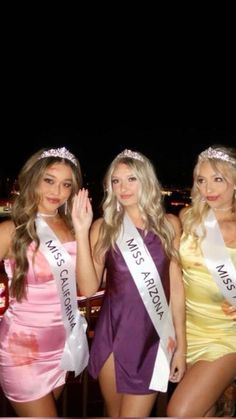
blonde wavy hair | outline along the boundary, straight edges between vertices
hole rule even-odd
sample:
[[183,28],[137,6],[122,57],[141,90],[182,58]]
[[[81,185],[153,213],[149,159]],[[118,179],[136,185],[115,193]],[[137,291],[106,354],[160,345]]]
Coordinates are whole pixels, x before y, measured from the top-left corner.
[[[207,202],[203,201],[198,186],[197,181],[201,165],[203,161],[209,161],[212,167],[217,173],[221,174],[228,183],[232,183],[232,179],[236,189],[236,186],[236,149],[218,145],[213,145],[213,146],[205,150],[199,155],[193,171],[193,185],[191,191],[192,204],[183,216],[183,230],[186,235],[190,234],[197,239],[196,229],[200,224],[204,233],[205,231],[203,223],[209,209]],[[236,212],[236,190],[232,202],[232,211]]]
[[117,166],[122,163],[128,166],[139,181],[141,186],[139,192],[138,205],[144,225],[145,232],[151,231],[158,235],[162,243],[167,256],[171,259],[175,258],[178,262],[179,258],[178,253],[174,247],[173,242],[175,235],[174,228],[165,215],[165,211],[163,203],[163,197],[161,191],[161,186],[157,178],[154,167],[148,158],[141,153],[137,152],[132,152],[135,158],[124,156],[124,153],[120,153],[111,163],[105,175],[103,183],[104,193],[104,197],[102,202],[103,218],[100,228],[99,235],[94,251],[95,257],[98,259],[106,253],[111,246],[115,250],[115,243],[120,231],[123,222],[124,212],[122,205],[119,212],[117,209],[117,200],[112,187],[112,176]]
[[12,211],[12,219],[15,225],[16,230],[12,242],[12,246],[13,256],[15,260],[15,264],[13,276],[10,289],[11,295],[19,301],[26,295],[25,282],[27,271],[29,266],[26,252],[31,242],[35,242],[36,246],[35,253],[40,245],[35,226],[35,218],[37,214],[38,207],[40,200],[40,196],[38,192],[38,186],[47,168],[56,163],[63,163],[71,168],[72,172],[72,189],[71,194],[67,202],[67,212],[63,206],[59,208],[59,213],[72,232],[73,228],[71,215],[73,195],[78,192],[82,185],[82,176],[79,162],[76,158],[76,165],[69,160],[54,156],[39,158],[46,149],[41,149],[30,157],[21,170],[18,177],[19,194],[14,201]]

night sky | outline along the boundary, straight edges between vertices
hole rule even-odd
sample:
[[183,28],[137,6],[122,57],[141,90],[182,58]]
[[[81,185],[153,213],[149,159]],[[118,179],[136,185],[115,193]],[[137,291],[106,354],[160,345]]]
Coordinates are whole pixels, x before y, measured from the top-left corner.
[[[98,19],[99,31],[90,32],[91,22],[85,32],[79,32],[80,25],[74,27],[70,20],[70,31],[66,31],[61,21],[51,17],[43,18],[38,28],[35,21],[26,37],[35,42],[34,47],[28,49],[28,39],[21,42],[21,30],[14,39],[12,49],[6,45],[9,56],[4,62],[3,70],[1,124],[0,150],[1,154],[0,177],[16,176],[26,159],[40,148],[66,146],[78,157],[86,177],[99,182],[111,160],[125,148],[141,151],[149,157],[155,165],[158,177],[163,185],[190,185],[192,181],[192,170],[197,154],[210,145],[218,143],[236,146],[235,103],[235,80],[232,48],[226,50],[234,36],[229,36],[228,31],[234,27],[229,24],[226,32],[218,31],[218,21],[210,20],[216,24],[213,40],[206,17],[199,19],[203,25],[199,34],[199,20],[193,30],[193,40],[190,35],[193,23],[191,16],[185,32],[175,14],[160,15],[164,23],[164,30],[150,24],[151,11],[148,7],[148,15],[137,20],[122,10],[122,17],[117,26],[112,15],[110,22],[105,18],[109,31],[103,29]],[[205,24],[207,33],[203,43],[199,44],[199,37]],[[190,38],[192,42],[191,48],[186,48]],[[52,30],[54,25],[58,25],[56,31]],[[42,31],[42,23],[47,20]],[[158,31],[161,38],[157,41]],[[224,34],[225,42],[221,41]]]
[[[80,122],[76,120],[70,121],[56,121],[48,117],[42,120],[38,119],[23,127],[15,128],[6,135],[1,145],[2,155],[0,173],[2,177],[11,176],[15,177],[26,159],[34,152],[43,147],[66,147],[78,157],[86,180],[100,182],[110,161],[120,152],[126,148],[143,152],[154,163],[158,177],[163,186],[190,186],[192,179],[192,170],[197,154],[210,145],[215,144],[222,144],[236,147],[236,129],[224,128],[182,128],[172,124],[168,126],[159,126],[150,119],[128,121],[105,119],[88,120]],[[18,143],[15,147],[11,144],[13,139]]]

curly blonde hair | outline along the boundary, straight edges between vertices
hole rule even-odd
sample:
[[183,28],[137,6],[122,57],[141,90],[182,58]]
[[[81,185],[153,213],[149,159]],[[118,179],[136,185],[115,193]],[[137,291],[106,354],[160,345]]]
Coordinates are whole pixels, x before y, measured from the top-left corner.
[[[200,224],[202,227],[204,233],[205,231],[203,222],[209,210],[207,202],[203,201],[197,183],[200,167],[203,161],[208,161],[216,172],[221,174],[228,183],[234,183],[236,189],[236,149],[218,145],[213,145],[213,146],[205,150],[199,155],[193,171],[193,185],[191,191],[191,195],[192,203],[191,207],[187,210],[183,216],[183,230],[186,235],[190,234],[197,239],[196,229]],[[232,203],[232,211],[236,212],[236,190],[235,192]]]
[[38,192],[38,186],[47,168],[56,163],[62,163],[69,166],[72,171],[72,189],[71,194],[67,202],[67,214],[65,214],[64,205],[59,208],[59,213],[65,221],[69,228],[73,231],[71,215],[73,195],[78,192],[82,185],[82,176],[79,162],[76,158],[76,165],[70,160],[52,156],[39,158],[46,149],[41,149],[29,158],[21,170],[18,177],[19,194],[14,201],[12,211],[12,219],[15,225],[15,233],[12,242],[12,247],[13,255],[15,260],[13,277],[11,283],[10,291],[12,296],[17,298],[20,301],[25,294],[25,280],[27,271],[29,266],[26,253],[28,247],[31,242],[35,242],[36,246],[35,253],[39,246],[39,239],[37,235],[35,224],[35,216],[36,218],[40,197]]
[[113,160],[108,168],[104,178],[103,186],[104,190],[104,196],[102,204],[103,216],[103,220],[100,227],[99,236],[95,248],[95,257],[99,259],[99,257],[105,254],[107,250],[111,247],[115,250],[115,243],[118,237],[123,221],[124,211],[122,207],[117,212],[117,200],[112,187],[112,178],[114,171],[118,165],[122,163],[128,166],[132,171],[139,181],[141,186],[139,191],[138,204],[144,226],[145,232],[151,231],[158,235],[162,243],[166,253],[169,259],[174,258],[179,261],[178,253],[174,247],[173,242],[175,235],[174,228],[165,215],[165,211],[163,203],[163,197],[161,191],[161,185],[158,179],[153,165],[149,159],[141,153],[137,152],[131,152],[135,157],[133,158],[121,153]]

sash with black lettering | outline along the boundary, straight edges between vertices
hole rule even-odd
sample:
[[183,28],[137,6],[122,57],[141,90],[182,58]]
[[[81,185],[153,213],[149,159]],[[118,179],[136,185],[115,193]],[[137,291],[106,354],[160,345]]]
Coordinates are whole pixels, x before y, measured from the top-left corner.
[[75,371],[75,376],[81,373],[88,364],[89,352],[86,332],[87,324],[86,320],[80,313],[78,309],[77,302],[75,271],[75,267],[72,258],[60,242],[55,234],[39,215],[36,219],[37,234],[40,240],[40,250],[44,255],[48,261],[53,273],[57,286],[60,298],[63,322],[66,332],[66,340],[60,366],[67,371]]
[[[156,331],[160,338],[159,346],[153,370],[153,372],[149,388],[153,390],[166,392],[168,384],[170,371],[170,364],[176,345],[174,328],[171,314],[161,281],[157,268],[141,236],[127,214],[124,215],[123,229],[117,240],[117,244],[122,254],[131,274],[139,292],[140,296],[154,326]],[[133,256],[133,252],[138,250],[140,253],[139,261]],[[150,279],[153,279],[151,288],[150,283]]]
[[[204,223],[206,230],[206,236],[202,239],[201,247],[205,260],[208,269],[212,275],[216,283],[227,300],[236,308],[236,270],[231,258],[228,250],[225,245],[223,237],[217,221],[214,214],[210,209]],[[197,230],[200,232],[200,229]]]

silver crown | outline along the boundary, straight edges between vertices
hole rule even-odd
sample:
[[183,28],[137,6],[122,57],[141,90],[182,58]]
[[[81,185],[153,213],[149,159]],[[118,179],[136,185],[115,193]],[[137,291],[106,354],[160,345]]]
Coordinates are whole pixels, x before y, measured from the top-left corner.
[[199,160],[213,159],[217,159],[232,163],[233,164],[235,164],[235,161],[226,153],[218,149],[214,149],[211,147],[210,147],[199,154]]
[[116,158],[121,158],[125,157],[130,158],[137,160],[139,160],[143,162],[144,160],[142,156],[137,152],[131,151],[133,150],[126,149],[123,151],[119,154],[118,154]]
[[77,162],[75,156],[71,153],[64,147],[61,148],[54,149],[50,149],[46,151],[45,151],[40,155],[39,159],[50,157],[58,157],[64,159],[70,160],[75,166],[77,166]]

